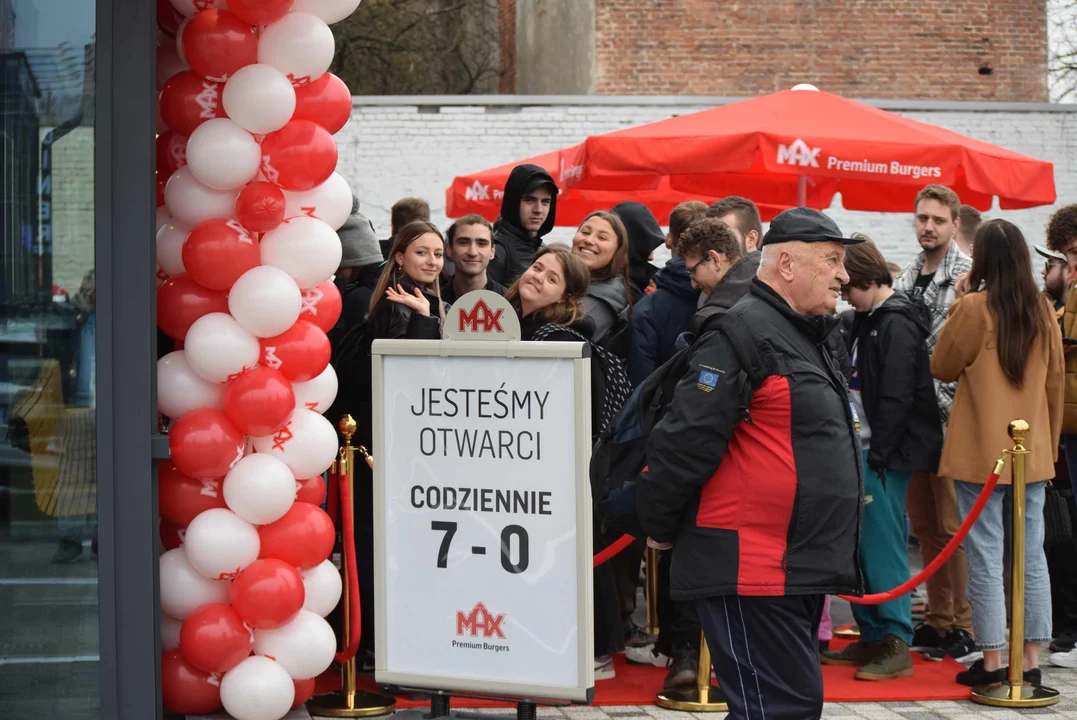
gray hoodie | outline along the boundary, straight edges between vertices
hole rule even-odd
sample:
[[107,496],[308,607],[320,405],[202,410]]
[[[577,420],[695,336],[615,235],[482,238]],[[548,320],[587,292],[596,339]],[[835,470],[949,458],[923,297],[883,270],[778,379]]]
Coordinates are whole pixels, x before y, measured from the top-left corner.
[[604,339],[615,326],[619,315],[628,307],[628,299],[623,278],[619,275],[604,280],[591,283],[586,294],[581,301],[585,314],[595,323],[595,331],[591,341],[598,343]]

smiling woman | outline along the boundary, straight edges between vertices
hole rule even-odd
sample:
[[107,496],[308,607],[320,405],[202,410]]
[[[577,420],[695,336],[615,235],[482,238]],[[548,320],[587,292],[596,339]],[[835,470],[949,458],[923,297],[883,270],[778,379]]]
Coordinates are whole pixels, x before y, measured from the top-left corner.
[[572,242],[572,253],[581,259],[590,272],[591,284],[582,302],[584,312],[594,323],[593,340],[626,360],[630,343],[630,321],[627,315],[631,305],[627,232],[621,220],[611,212],[597,211],[587,217],[577,230]]

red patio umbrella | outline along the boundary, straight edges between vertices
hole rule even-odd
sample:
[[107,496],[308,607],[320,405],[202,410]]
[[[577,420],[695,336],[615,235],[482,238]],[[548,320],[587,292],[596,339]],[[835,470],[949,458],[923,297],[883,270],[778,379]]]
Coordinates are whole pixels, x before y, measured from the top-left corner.
[[[561,226],[578,226],[589,213],[598,210],[606,210],[623,201],[636,201],[646,205],[663,225],[667,222],[669,214],[676,205],[687,200],[700,200],[709,204],[719,198],[703,195],[683,192],[671,189],[668,179],[661,179],[655,188],[631,190],[601,189],[597,190],[565,189],[559,166],[559,150],[468,175],[457,176],[446,192],[446,215],[452,219],[471,213],[477,213],[492,221],[499,215],[505,183],[513,167],[522,164],[536,164],[546,169],[562,189],[557,202],[556,225]],[[762,203],[760,209],[763,219],[768,221],[785,207]]]
[[652,191],[665,187],[693,196],[719,197],[735,194],[780,207],[798,204],[825,210],[840,191],[844,208],[852,210],[909,211],[920,188],[929,183],[943,183],[956,191],[963,202],[985,211],[996,195],[1002,209],[1018,209],[1054,203],[1053,164],[810,87],[789,90],[590,138],[560,152],[557,164],[570,192],[590,189]]

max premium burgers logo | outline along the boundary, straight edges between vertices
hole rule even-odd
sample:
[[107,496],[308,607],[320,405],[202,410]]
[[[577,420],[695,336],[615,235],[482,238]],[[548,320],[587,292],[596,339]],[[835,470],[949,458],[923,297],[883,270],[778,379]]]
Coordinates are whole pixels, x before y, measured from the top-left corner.
[[[478,602],[470,611],[457,611],[456,616],[456,635],[462,638],[467,637],[489,639],[496,638],[504,640],[505,636],[502,626],[505,619],[505,614],[492,614],[482,602]],[[509,652],[509,645],[495,644],[484,642],[474,642],[463,640],[452,640],[452,647],[458,648],[499,652]]]
[[907,176],[917,180],[923,178],[942,178],[942,168],[938,166],[907,165],[897,161],[850,160],[825,153],[822,148],[811,146],[802,139],[798,138],[788,145],[778,144],[776,159],[777,164],[805,168],[822,168],[821,162],[825,160],[825,168],[832,171],[836,170],[841,172],[896,176]]

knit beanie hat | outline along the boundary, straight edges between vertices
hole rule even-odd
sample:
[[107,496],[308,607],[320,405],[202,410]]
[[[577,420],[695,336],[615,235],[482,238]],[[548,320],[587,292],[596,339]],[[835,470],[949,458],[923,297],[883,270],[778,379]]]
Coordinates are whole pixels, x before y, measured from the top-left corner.
[[372,222],[362,214],[357,211],[352,213],[342,227],[337,231],[342,245],[342,258],[340,264],[340,268],[360,267],[382,263],[384,259],[381,250]]

